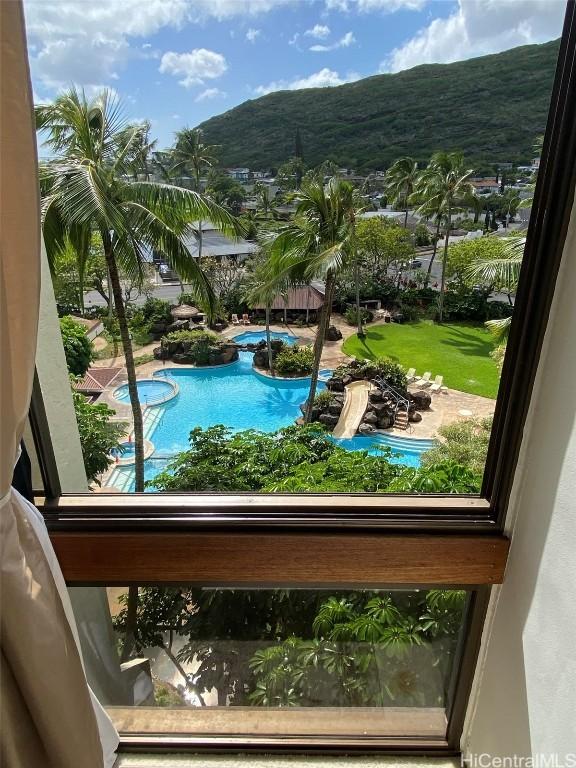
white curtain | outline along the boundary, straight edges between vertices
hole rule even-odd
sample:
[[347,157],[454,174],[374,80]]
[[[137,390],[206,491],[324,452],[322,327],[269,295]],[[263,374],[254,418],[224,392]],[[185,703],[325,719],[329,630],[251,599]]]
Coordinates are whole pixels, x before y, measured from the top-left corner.
[[38,511],[10,486],[29,405],[33,379],[38,317],[40,269],[40,231],[34,121],[21,0],[0,2],[0,432],[1,439],[0,478],[0,762],[3,768],[111,768],[119,738],[110,720],[90,690],[83,669],[76,627],[66,587],[42,518]]

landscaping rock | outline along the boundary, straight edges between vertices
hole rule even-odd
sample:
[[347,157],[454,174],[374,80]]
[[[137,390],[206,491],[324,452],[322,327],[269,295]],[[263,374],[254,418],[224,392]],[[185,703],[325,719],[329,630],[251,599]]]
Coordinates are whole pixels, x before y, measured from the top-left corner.
[[419,411],[414,411],[414,413],[410,414],[409,415],[409,421],[413,423],[417,423],[422,421],[422,415]]
[[375,413],[371,412],[364,414],[363,421],[364,423],[372,425],[376,425],[378,421],[378,417]]
[[319,417],[318,421],[323,424],[329,429],[333,429],[338,422],[339,418],[338,416],[327,413],[322,413]]
[[330,341],[337,341],[342,339],[342,334],[340,330],[332,325],[326,330],[325,340]]
[[328,406],[328,412],[329,414],[339,416],[343,408],[343,403],[333,402]]
[[344,387],[350,384],[355,380],[353,376],[348,374],[346,374],[346,375],[342,377],[342,380]]
[[414,404],[415,408],[420,411],[429,409],[432,400],[431,396],[427,391],[420,390],[410,394],[410,398]]
[[388,429],[394,426],[394,415],[387,413],[381,415],[378,419],[378,427],[381,429]]
[[325,383],[329,391],[336,392],[344,392],[344,384],[342,379],[338,377],[332,377]]
[[375,389],[369,392],[369,401],[372,403],[379,403],[383,401],[383,394],[381,390],[379,389]]
[[378,418],[382,417],[384,415],[393,413],[389,404],[385,403],[375,403],[371,405],[371,410],[377,414]]
[[359,427],[357,431],[361,434],[370,434],[375,432],[376,431],[374,426],[373,425],[368,423],[362,422]]

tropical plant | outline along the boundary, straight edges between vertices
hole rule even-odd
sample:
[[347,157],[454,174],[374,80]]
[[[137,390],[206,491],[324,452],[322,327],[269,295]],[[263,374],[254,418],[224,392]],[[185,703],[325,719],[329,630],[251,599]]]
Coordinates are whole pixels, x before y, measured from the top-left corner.
[[114,450],[119,448],[119,444],[124,431],[124,426],[109,420],[116,413],[104,403],[96,404],[89,403],[85,396],[78,392],[73,391],[72,395],[74,408],[80,439],[84,464],[88,482],[100,484],[99,476],[107,470],[112,461],[111,455]]
[[69,316],[60,319],[60,330],[67,364],[69,373],[75,376],[83,376],[89,367],[93,359],[93,350],[91,340],[86,336],[86,327]]
[[[217,146],[204,144],[202,138],[202,131],[197,129],[184,128],[176,133],[176,142],[173,150],[174,170],[181,172],[183,171],[191,174],[194,180],[194,188],[197,193],[201,193],[201,174],[207,169],[212,167],[216,161]],[[198,239],[198,258],[202,257],[203,236],[202,229],[202,220],[199,219],[196,231]]]
[[404,227],[407,227],[408,216],[410,199],[416,188],[420,177],[420,173],[417,161],[410,157],[404,157],[395,161],[386,173],[384,190],[392,199],[396,205],[405,209]]
[[355,305],[347,308],[344,314],[344,317],[348,325],[354,326],[352,325],[365,324],[371,322],[374,318],[374,314],[369,310],[365,308],[360,308],[360,319],[358,316],[358,309]]
[[305,183],[295,197],[297,205],[294,221],[279,233],[271,245],[270,252],[270,264],[274,280],[284,280],[294,283],[301,283],[320,277],[325,280],[324,302],[320,312],[314,348],[314,365],[312,370],[310,388],[304,416],[305,423],[310,423],[325,337],[331,315],[336,276],[345,264],[354,264],[356,259],[355,238],[355,216],[357,197],[352,185],[338,178],[333,178],[325,185],[316,179]]
[[[480,280],[489,284],[499,285],[510,296],[516,290],[520,273],[523,258],[525,243],[525,238],[513,237],[506,241],[503,253],[499,258],[479,258],[468,268],[468,277],[472,280]],[[511,322],[511,316],[487,321],[486,325],[497,341],[503,342],[507,339]]]
[[422,459],[422,466],[436,465],[443,462],[452,461],[467,468],[477,475],[483,475],[492,426],[492,417],[482,419],[471,419],[461,420],[439,428],[439,434],[443,440],[436,443],[435,447],[423,454]]
[[249,307],[256,308],[264,305],[265,315],[266,340],[268,357],[268,368],[272,376],[275,372],[270,327],[270,316],[272,303],[285,286],[285,281],[282,275],[275,275],[270,263],[269,244],[263,244],[259,254],[250,262],[250,269],[246,277],[246,293],[245,298]]
[[292,345],[294,346],[285,346],[279,351],[275,362],[277,372],[282,375],[295,376],[306,376],[310,374],[313,366],[314,358],[312,348],[307,346]]
[[75,249],[80,264],[85,264],[93,233],[100,239],[109,275],[125,358],[135,441],[135,490],[140,493],[144,488],[143,427],[132,348],[119,267],[135,277],[142,275],[146,249],[151,247],[162,252],[173,267],[192,283],[207,307],[213,307],[214,297],[209,283],[181,239],[190,221],[204,218],[232,233],[236,228],[230,215],[197,192],[155,182],[130,180],[127,161],[132,151],[142,140],[143,125],[130,125],[123,119],[119,103],[109,90],[104,90],[92,99],[73,88],[59,96],[50,104],[35,107],[37,127],[46,137],[46,143],[55,157],[39,166],[42,197],[42,227],[49,263],[53,268],[57,256],[68,243]]
[[473,170],[465,168],[462,155],[458,153],[450,153],[440,152],[433,155],[431,160],[427,167],[420,175],[415,192],[423,201],[419,209],[422,213],[434,211],[437,217],[442,216],[445,225],[444,236],[444,245],[439,302],[439,322],[443,323],[443,310],[446,276],[446,267],[450,233],[453,215],[474,192],[469,180]]

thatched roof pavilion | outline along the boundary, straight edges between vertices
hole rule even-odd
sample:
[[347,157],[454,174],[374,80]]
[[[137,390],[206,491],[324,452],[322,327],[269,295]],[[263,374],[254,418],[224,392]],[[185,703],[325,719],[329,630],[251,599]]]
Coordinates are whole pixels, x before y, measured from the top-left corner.
[[200,310],[195,307],[186,304],[182,304],[171,309],[171,313],[175,320],[188,320],[199,316],[203,314]]

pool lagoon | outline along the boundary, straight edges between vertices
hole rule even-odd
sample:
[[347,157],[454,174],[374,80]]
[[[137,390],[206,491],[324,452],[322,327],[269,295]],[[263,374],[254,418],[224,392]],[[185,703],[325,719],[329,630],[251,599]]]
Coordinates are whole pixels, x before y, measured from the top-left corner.
[[[145,461],[145,480],[152,480],[176,454],[189,448],[189,432],[196,427],[206,428],[222,423],[234,432],[250,429],[271,432],[292,425],[301,414],[299,406],[305,401],[309,390],[309,378],[289,379],[272,378],[256,372],[252,366],[253,353],[241,352],[238,361],[229,365],[203,368],[171,367],[155,371],[154,377],[158,382],[177,386],[177,396],[157,406],[147,408],[144,412],[144,436],[155,447],[152,456]],[[341,446],[351,451],[365,450],[376,456],[383,447],[390,447],[393,453],[391,462],[414,467],[419,467],[421,454],[433,447],[435,441],[407,438],[386,434],[358,435],[350,439],[335,441]],[[107,484],[125,492],[134,491],[134,467],[117,465],[108,478]],[[318,391],[325,389],[325,383],[318,381]]]

